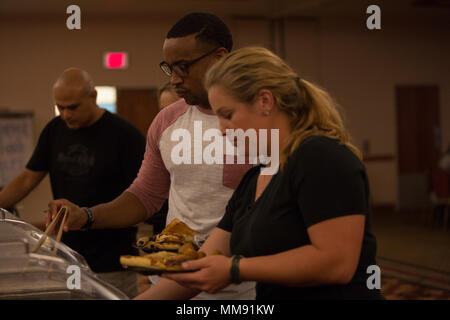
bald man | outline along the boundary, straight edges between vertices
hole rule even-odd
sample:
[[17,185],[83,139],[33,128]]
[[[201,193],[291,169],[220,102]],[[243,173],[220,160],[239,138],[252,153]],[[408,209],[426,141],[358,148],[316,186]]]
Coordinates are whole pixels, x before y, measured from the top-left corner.
[[[64,71],[53,86],[54,101],[61,115],[49,122],[41,133],[35,150],[25,169],[0,192],[0,207],[11,207],[28,195],[42,180],[48,172],[54,198],[66,198],[83,207],[89,207],[115,199],[134,181],[141,164],[145,149],[145,139],[138,130],[125,120],[99,107],[96,102],[97,94],[91,78],[86,71],[75,68],[71,68]],[[92,270],[101,274],[102,278],[113,284],[131,297],[136,296],[136,275],[123,271],[120,265],[120,254],[138,254],[132,246],[136,238],[136,227],[130,227],[116,230],[102,230],[72,231],[64,233],[62,241],[85,257]]]

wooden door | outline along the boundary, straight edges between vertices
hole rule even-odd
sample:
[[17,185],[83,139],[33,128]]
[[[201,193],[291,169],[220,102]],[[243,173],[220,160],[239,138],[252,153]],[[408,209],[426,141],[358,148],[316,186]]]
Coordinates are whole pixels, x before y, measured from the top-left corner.
[[152,121],[159,111],[157,95],[157,89],[151,88],[144,88],[146,89],[138,88],[134,89],[130,88],[117,88],[117,114],[118,114],[129,121],[145,136],[147,135],[147,131]]
[[400,208],[411,209],[424,208],[428,203],[429,197],[428,192],[429,174],[438,164],[441,148],[439,106],[439,88],[436,86],[396,86],[397,133],[399,188],[399,204]]

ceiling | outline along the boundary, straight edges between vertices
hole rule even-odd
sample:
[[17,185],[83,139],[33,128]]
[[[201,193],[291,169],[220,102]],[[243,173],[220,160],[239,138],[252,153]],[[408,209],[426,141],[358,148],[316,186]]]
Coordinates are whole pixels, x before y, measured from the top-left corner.
[[205,11],[214,13],[218,15],[275,18],[300,17],[322,17],[326,16],[357,17],[366,14],[365,9],[372,4],[379,5],[384,16],[405,17],[423,16],[428,17],[449,17],[450,11],[450,0],[319,0],[162,0],[75,0],[71,1],[63,0],[41,0],[37,1],[23,0],[0,0],[0,14],[3,18],[18,16],[57,16],[66,13],[66,8],[72,4],[79,5],[82,13],[90,16],[107,17],[134,16],[156,17],[179,16],[188,12],[199,11]]

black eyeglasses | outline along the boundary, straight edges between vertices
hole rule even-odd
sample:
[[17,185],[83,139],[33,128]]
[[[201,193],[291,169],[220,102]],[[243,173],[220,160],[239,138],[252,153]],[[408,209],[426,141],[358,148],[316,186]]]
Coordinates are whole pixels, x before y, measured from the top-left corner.
[[189,68],[195,63],[211,54],[221,47],[218,47],[197,58],[193,60],[185,62],[186,61],[178,62],[174,63],[173,65],[169,65],[166,61],[162,61],[159,65],[164,74],[170,77],[171,77],[173,72],[175,72],[178,76],[183,77],[185,77],[189,75]]

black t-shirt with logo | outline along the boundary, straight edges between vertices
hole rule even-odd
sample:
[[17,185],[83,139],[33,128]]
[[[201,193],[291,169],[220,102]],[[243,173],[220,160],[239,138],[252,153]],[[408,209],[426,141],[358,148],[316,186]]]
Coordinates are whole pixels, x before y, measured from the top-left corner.
[[306,245],[311,244],[307,229],[313,225],[328,219],[355,214],[364,214],[366,218],[362,249],[356,273],[348,285],[333,285],[310,287],[293,287],[264,283],[257,283],[257,299],[377,299],[382,298],[378,289],[368,290],[367,281],[372,274],[367,274],[367,266],[376,265],[376,240],[371,231],[371,214],[369,204],[369,185],[364,166],[356,156],[345,146],[332,139],[321,136],[313,136],[304,140],[290,157],[284,169],[277,172],[256,202],[254,201],[257,180],[262,166],[255,167],[248,171],[229,201],[225,214],[218,227],[231,233],[230,248],[232,254],[239,254],[248,257],[270,255]]
[[[73,130],[69,129],[61,118],[57,117],[50,121],[41,133],[38,143],[30,160],[27,165],[28,169],[35,171],[45,171],[49,172],[52,191],[55,199],[65,198],[82,207],[91,207],[98,204],[108,202],[119,196],[133,181],[136,177],[142,161],[145,149],[145,139],[139,131],[128,122],[118,116],[105,111],[101,118],[90,127]],[[96,272],[106,272],[121,270],[119,256],[125,254],[138,254],[132,246],[136,239],[136,227],[122,229],[106,230],[72,231],[63,234],[62,241],[85,257],[92,270]]]

